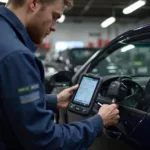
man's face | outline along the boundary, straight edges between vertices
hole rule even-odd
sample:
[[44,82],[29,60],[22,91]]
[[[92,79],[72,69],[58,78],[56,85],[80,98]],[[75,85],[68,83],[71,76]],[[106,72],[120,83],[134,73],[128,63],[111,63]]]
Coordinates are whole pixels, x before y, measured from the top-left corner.
[[64,9],[64,4],[63,0],[57,0],[53,3],[49,4],[42,4],[38,3],[36,6],[35,10],[33,11],[32,12],[28,21],[27,28],[27,32],[28,30],[29,35],[35,44],[40,44],[46,36],[47,35],[51,32],[56,30],[56,23],[57,19],[59,19],[63,13]]

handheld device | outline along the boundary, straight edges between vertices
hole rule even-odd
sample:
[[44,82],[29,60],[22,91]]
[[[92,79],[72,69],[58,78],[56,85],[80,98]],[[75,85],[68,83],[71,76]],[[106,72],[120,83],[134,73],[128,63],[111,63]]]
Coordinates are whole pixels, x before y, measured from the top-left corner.
[[80,78],[78,82],[79,86],[79,87],[75,92],[73,95],[72,99],[69,104],[68,106],[68,110],[75,113],[82,115],[89,115],[92,109],[98,94],[100,86],[102,82],[102,78],[94,75],[88,74],[83,74]]

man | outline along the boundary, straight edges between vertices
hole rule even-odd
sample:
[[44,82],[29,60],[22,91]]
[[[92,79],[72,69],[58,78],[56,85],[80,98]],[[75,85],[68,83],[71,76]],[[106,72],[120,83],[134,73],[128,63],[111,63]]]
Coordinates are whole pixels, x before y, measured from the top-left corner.
[[[103,126],[113,125],[116,124],[119,118],[119,112],[116,105],[103,105],[97,115],[85,120],[67,125],[62,125],[54,124],[54,117],[53,113],[57,108],[66,108],[73,91],[77,89],[78,85],[72,87],[64,90],[56,96],[54,95],[46,95],[44,88],[44,71],[41,62],[35,57],[34,53],[36,49],[35,45],[32,43],[40,44],[45,36],[51,32],[56,30],[56,20],[62,15],[65,8],[70,7],[72,2],[69,0],[9,0],[8,5],[0,7],[0,96],[0,149],[13,150],[25,150],[23,149],[32,150],[83,150],[88,148],[93,142],[98,134],[103,132]],[[46,101],[50,101],[51,105],[50,110],[46,110]]]

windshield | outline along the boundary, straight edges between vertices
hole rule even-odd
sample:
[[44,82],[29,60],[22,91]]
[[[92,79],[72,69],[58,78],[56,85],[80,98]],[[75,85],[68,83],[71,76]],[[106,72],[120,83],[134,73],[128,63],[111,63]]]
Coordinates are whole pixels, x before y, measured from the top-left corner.
[[119,49],[115,51],[106,58],[98,63],[94,68],[92,68],[91,72],[98,75],[102,76],[113,75],[120,75],[139,76],[149,76],[150,72],[150,42],[147,42],[149,43],[142,41],[131,44],[125,45]]
[[70,59],[72,60],[70,60],[72,64],[78,66],[76,65],[81,65],[85,63],[98,49],[88,48],[90,49],[86,48],[88,49],[76,49],[70,50]]

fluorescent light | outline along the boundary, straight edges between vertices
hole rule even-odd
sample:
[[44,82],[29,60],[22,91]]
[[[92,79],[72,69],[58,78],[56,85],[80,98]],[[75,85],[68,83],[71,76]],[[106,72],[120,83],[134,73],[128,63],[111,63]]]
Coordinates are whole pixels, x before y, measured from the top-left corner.
[[115,17],[111,17],[105,20],[105,21],[101,23],[101,27],[104,28],[108,27],[109,26],[115,22],[116,20],[116,18]]
[[129,6],[124,9],[123,8],[123,13],[126,14],[132,13],[134,11],[138,9],[146,4],[146,0],[138,0],[138,1]]
[[66,17],[64,16],[66,15],[62,15],[57,21],[57,22],[62,23],[64,22]]
[[0,2],[5,3],[9,2],[7,1],[9,0],[0,0]]
[[121,52],[125,52],[129,50],[136,48],[135,47],[135,46],[131,44],[129,45],[128,45],[122,48],[121,51]]

